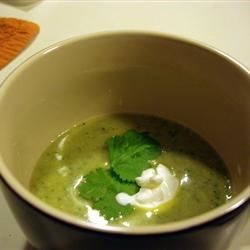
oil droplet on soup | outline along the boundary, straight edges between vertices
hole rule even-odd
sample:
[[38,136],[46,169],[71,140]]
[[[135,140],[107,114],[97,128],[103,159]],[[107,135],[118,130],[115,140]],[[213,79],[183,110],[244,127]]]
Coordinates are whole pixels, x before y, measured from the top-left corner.
[[[30,182],[30,190],[40,199],[54,207],[88,221],[101,224],[114,224],[127,227],[131,226],[157,224],[182,220],[204,213],[226,202],[232,197],[231,183],[230,178],[223,161],[211,146],[203,139],[191,130],[176,123],[158,117],[136,114],[113,114],[92,118],[68,130],[57,137],[42,154],[37,163]],[[99,168],[108,168],[109,160],[106,142],[110,137],[124,133],[130,129],[141,131],[146,131],[162,145],[162,154],[154,161],[154,165],[161,164],[167,166],[170,171],[177,179],[179,183],[178,191],[172,200],[156,208],[146,209],[135,207],[132,213],[117,220],[107,222],[96,210],[92,209],[90,202],[77,196],[77,186],[90,171]]]

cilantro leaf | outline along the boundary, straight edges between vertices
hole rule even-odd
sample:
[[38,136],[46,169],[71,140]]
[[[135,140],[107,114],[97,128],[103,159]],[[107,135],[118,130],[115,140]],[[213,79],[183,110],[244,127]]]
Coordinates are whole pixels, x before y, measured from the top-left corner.
[[118,217],[123,216],[130,214],[133,210],[134,208],[130,205],[128,205],[124,206],[119,204],[116,200],[116,194],[118,193],[113,192],[109,192],[101,199],[93,204],[93,208],[99,210],[102,215],[108,220],[120,218]]
[[127,193],[131,195],[139,191],[139,187],[134,183],[128,183],[121,180],[109,169],[100,168],[92,171],[84,177],[84,180],[80,183],[78,187],[79,195],[83,198],[92,202],[93,209],[98,209],[103,216],[107,219],[111,219],[111,218],[115,219],[123,215],[129,214],[133,209],[132,205],[122,206],[116,201],[115,197],[118,193],[123,192]]
[[111,169],[109,172],[112,177],[112,182],[113,188],[116,192],[117,193],[124,192],[130,195],[132,195],[138,192],[139,191],[139,187],[138,186],[135,182],[133,183],[132,183],[125,181],[121,180]]
[[93,171],[92,171],[87,175],[85,176],[83,181],[80,184],[78,188],[79,191],[81,196],[82,197],[88,200],[95,201],[97,201],[106,194],[109,190],[110,189],[112,189],[112,178],[109,172],[110,171],[108,171],[104,169],[100,168]]
[[136,177],[140,176],[143,170],[148,169],[149,165],[148,161],[154,159],[160,155],[161,151],[161,145],[153,138],[149,134],[145,132],[138,132],[134,130],[130,130],[120,136],[115,136],[107,140],[107,142],[109,153],[110,164],[113,171],[122,179],[130,182],[134,182]]

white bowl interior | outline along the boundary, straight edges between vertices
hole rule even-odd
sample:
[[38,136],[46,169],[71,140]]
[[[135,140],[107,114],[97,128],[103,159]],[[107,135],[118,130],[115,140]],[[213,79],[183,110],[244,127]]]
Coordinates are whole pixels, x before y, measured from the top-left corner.
[[217,52],[172,38],[164,38],[160,36],[137,34],[118,34],[114,35],[96,36],[83,39],[79,38],[57,44],[34,56],[19,68],[6,80],[0,91],[0,165],[10,171],[23,186],[28,187],[30,177],[35,164],[41,153],[53,138],[63,131],[88,118],[99,114],[115,112],[133,112],[154,114],[183,124],[197,132],[214,147],[224,160],[231,174],[235,193],[242,191],[249,183],[249,129],[250,93],[249,74],[245,70]]

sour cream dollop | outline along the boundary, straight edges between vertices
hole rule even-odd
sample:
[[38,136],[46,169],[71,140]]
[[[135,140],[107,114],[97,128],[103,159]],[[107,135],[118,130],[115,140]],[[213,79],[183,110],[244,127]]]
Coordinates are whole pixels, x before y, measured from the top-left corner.
[[136,194],[132,195],[128,195],[127,193],[119,193],[115,196],[118,203],[125,206],[129,204],[140,207],[147,208],[154,208],[167,202],[173,198],[178,188],[179,183],[175,176],[172,175],[167,167],[162,164],[158,164],[157,168],[150,168],[142,172],[141,176],[136,178],[136,183],[140,186],[140,190]]

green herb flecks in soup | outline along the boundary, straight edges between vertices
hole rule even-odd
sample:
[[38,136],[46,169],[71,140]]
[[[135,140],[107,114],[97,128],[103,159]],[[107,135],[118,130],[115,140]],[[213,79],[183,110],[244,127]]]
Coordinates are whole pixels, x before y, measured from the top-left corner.
[[[52,206],[91,222],[103,224],[117,224],[127,226],[151,224],[158,224],[185,219],[208,211],[222,204],[231,198],[231,185],[229,177],[223,162],[212,148],[205,141],[192,131],[178,124],[157,117],[133,114],[115,114],[94,118],[70,129],[61,135],[53,142],[48,147],[39,160],[32,176],[30,187],[31,191],[41,199]],[[165,173],[161,172],[165,165],[166,169]],[[117,199],[120,194],[122,199]]]

